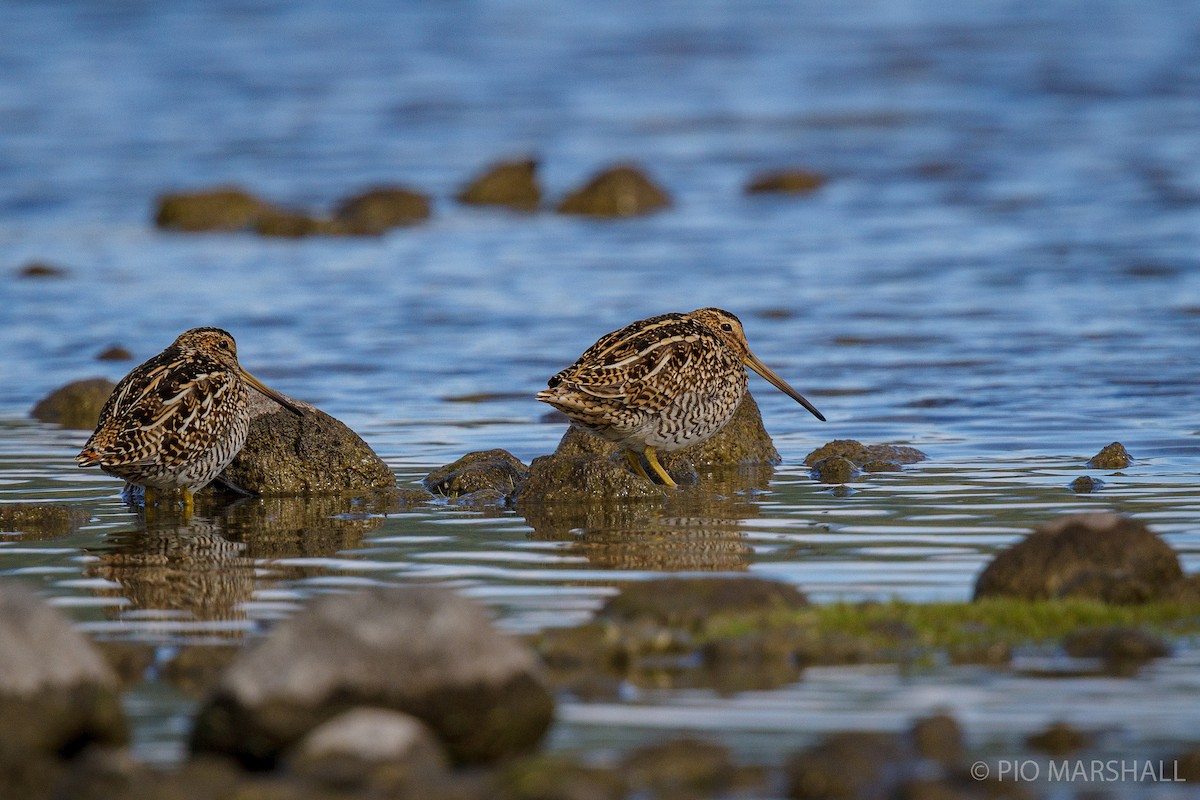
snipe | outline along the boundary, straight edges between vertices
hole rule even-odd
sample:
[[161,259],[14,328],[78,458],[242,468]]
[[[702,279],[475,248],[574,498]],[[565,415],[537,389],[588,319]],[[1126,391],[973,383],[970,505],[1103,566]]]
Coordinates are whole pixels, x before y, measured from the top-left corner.
[[238,362],[235,341],[227,331],[212,327],[199,327],[184,332],[165,350],[134,369],[118,384],[103,407],[97,427],[76,459],[80,467],[100,466],[103,471],[146,489],[146,506],[153,505],[156,490],[182,489],[186,512],[191,513],[193,493],[217,478],[245,444],[250,422],[248,388],[255,389],[301,417],[304,411],[246,371]]
[[672,313],[641,320],[606,335],[585,351],[574,364],[554,375],[536,398],[562,411],[578,425],[620,445],[634,470],[651,481],[638,456],[643,455],[654,473],[670,488],[676,485],[657,460],[656,451],[670,452],[703,442],[715,434],[729,421],[748,388],[748,366],[824,422],[824,415],[750,351],[740,320],[733,313],[717,308],[705,308],[686,313]]

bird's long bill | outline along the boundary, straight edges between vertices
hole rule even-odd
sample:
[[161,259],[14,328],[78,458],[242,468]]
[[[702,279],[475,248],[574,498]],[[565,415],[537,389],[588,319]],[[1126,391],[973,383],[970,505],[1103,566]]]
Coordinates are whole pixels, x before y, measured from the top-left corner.
[[747,365],[757,373],[777,388],[802,405],[821,421],[826,421],[825,417],[805,398],[772,370],[751,353],[746,358]]
[[242,367],[241,375],[244,380],[261,393],[290,411],[300,417],[304,416],[304,412],[283,395],[267,386]]

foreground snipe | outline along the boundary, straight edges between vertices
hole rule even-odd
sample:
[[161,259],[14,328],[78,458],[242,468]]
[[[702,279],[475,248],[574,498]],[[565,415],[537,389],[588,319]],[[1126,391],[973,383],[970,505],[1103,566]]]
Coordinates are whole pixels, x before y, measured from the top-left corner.
[[182,333],[166,350],[132,370],[115,388],[102,410],[97,427],[75,460],[82,467],[99,465],[105,472],[145,488],[147,507],[153,504],[154,490],[183,489],[185,509],[190,512],[193,492],[207,485],[229,464],[245,444],[249,426],[248,385],[300,416],[304,413],[276,391],[270,389],[240,366],[233,337],[222,329],[201,326]]
[[622,446],[630,465],[642,476],[650,479],[640,462],[639,452],[666,486],[676,485],[657,460],[656,450],[668,452],[695,445],[711,437],[729,421],[748,388],[747,365],[820,419],[826,419],[814,406],[751,353],[739,319],[730,312],[712,307],[685,313],[671,313],[639,321],[606,335],[585,351],[575,363],[552,377],[536,398],[560,410],[579,425]]

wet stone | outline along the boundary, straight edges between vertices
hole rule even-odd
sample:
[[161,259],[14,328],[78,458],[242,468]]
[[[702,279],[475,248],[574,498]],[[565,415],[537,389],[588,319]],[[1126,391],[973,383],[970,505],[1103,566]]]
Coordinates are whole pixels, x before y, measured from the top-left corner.
[[120,346],[111,346],[97,354],[96,360],[103,361],[126,361],[133,359],[132,353],[127,349]]
[[567,195],[557,206],[557,213],[605,217],[627,217],[647,214],[671,206],[671,200],[668,194],[634,165],[623,164],[606,169],[592,178],[583,186]]
[[813,479],[828,484],[843,484],[854,480],[861,472],[854,462],[844,457],[834,456],[819,461],[814,464],[810,473]]
[[764,172],[756,175],[747,182],[745,189],[746,194],[771,193],[782,193],[798,195],[811,194],[825,185],[828,181],[828,177],[822,173],[801,169],[788,169]]
[[528,481],[515,494],[516,503],[523,507],[531,504],[650,501],[661,502],[665,497],[663,488],[636,475],[625,466],[598,455],[552,455],[535,458],[530,464]]
[[1114,625],[1083,628],[1073,632],[1064,638],[1063,647],[1067,654],[1076,658],[1099,658],[1109,661],[1140,663],[1171,655],[1171,645],[1162,638],[1137,627]]
[[305,212],[285,209],[270,209],[261,214],[253,223],[253,230],[260,235],[266,237],[297,238],[328,233],[332,232],[329,222],[310,215]]
[[473,180],[458,193],[457,199],[464,204],[502,206],[523,211],[533,211],[540,205],[542,194],[536,173],[538,164],[533,158],[511,161],[504,161],[493,164]]
[[1133,464],[1133,459],[1120,442],[1113,442],[1103,448],[1087,462],[1087,466],[1094,469],[1115,470],[1127,468]]
[[158,227],[189,232],[214,231],[243,231],[252,230],[264,216],[278,212],[273,206],[237,187],[219,187],[214,189],[166,194],[159,198],[154,222]]
[[101,410],[117,384],[105,378],[94,378],[72,382],[56,390],[38,402],[31,412],[34,418],[43,422],[60,424],[65,428],[81,430],[91,430],[96,427]]
[[1082,494],[1094,492],[1100,490],[1104,485],[1104,481],[1090,476],[1081,476],[1071,482],[1070,487],[1072,491]]
[[17,277],[31,279],[51,279],[67,277],[71,273],[67,269],[50,263],[39,261],[34,261],[26,264],[16,270]]
[[915,721],[910,731],[917,753],[921,757],[935,761],[945,766],[954,766],[962,761],[966,751],[965,741],[962,728],[954,718],[948,714],[942,713],[919,719]]
[[680,738],[638,747],[627,754],[622,762],[622,772],[634,792],[645,792],[654,797],[679,798],[706,798],[719,796],[730,787],[735,771],[735,765],[728,748],[718,743],[692,738]]
[[395,478],[390,469],[359,436],[338,420],[300,401],[292,401],[307,411],[302,419],[255,392],[251,392],[251,423],[245,446],[220,477],[247,491],[262,495],[308,495],[395,489]]
[[40,537],[49,537],[65,535],[73,532],[89,520],[88,513],[79,507],[63,504],[19,503],[0,504],[0,532],[18,532]]
[[[423,481],[423,485],[434,494],[454,498],[462,498],[485,490],[499,494],[501,502],[513,494],[529,477],[529,468],[505,449],[493,449],[469,453],[456,461],[429,474]],[[481,495],[470,502],[491,502],[490,498]]]
[[277,625],[262,643],[238,656],[197,716],[191,740],[194,752],[225,753],[254,768],[270,766],[318,725],[355,706],[370,706],[412,714],[431,728],[455,763],[486,762],[530,750],[539,742],[553,718],[553,701],[542,683],[535,655],[520,643],[493,628],[484,607],[441,587],[411,586],[323,597],[295,616]]
[[530,756],[510,762],[503,767],[496,779],[496,797],[500,800],[623,800],[628,796],[626,782],[617,770],[583,764],[568,755],[557,753]]
[[788,584],[755,578],[667,578],[636,582],[624,587],[620,594],[608,601],[598,614],[603,620],[644,621],[691,630],[701,629],[708,620],[722,613],[743,614],[802,608],[809,604],[802,590]]
[[860,466],[873,462],[888,462],[899,465],[917,463],[928,458],[924,453],[914,447],[899,445],[865,445],[855,440],[833,440],[814,450],[805,457],[804,462],[807,466],[812,467],[822,460],[834,457],[842,457]]
[[908,777],[914,771],[910,753],[901,736],[889,733],[848,731],[832,734],[816,746],[793,755],[785,765],[789,797],[801,800],[813,799],[854,800],[865,797],[887,797],[894,793],[890,789],[903,777]]
[[1024,539],[1001,552],[990,562],[977,579],[974,596],[976,600],[986,597],[1012,597],[1035,600],[1063,597],[1090,597],[1117,602],[1137,602],[1157,598],[1183,576],[1177,556],[1169,546],[1139,521],[1116,514],[1097,513],[1065,516],[1040,526]]
[[1046,729],[1027,738],[1026,743],[1031,749],[1054,756],[1065,756],[1087,747],[1092,741],[1092,735],[1077,729],[1063,722],[1055,722]]
[[428,195],[403,186],[381,186],[343,200],[334,211],[334,219],[346,233],[362,235],[380,235],[393,228],[414,225],[431,217],[431,205]]
[[104,658],[61,612],[44,602],[25,584],[10,579],[0,583],[0,719],[0,761],[32,755],[71,756],[90,743],[121,745],[128,740],[128,728],[118,700],[118,679]]

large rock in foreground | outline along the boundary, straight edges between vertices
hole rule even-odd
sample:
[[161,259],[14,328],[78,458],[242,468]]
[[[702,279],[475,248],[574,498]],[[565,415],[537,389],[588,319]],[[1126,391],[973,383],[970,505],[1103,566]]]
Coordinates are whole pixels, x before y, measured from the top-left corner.
[[73,755],[90,743],[117,745],[127,742],[128,732],[118,699],[117,679],[101,655],[64,615],[40,599],[31,589],[16,581],[0,582],[0,720],[0,758],[7,762],[29,756],[52,756]]
[[533,652],[494,629],[481,605],[441,588],[422,586],[373,590],[356,594],[327,597],[277,627],[264,641],[235,660],[198,716],[192,738],[193,750],[231,754],[250,766],[269,766],[313,728],[354,706],[372,706],[405,712],[422,720],[439,738],[457,763],[489,761],[531,749],[539,742],[552,720],[553,702],[543,684]]
[[978,577],[974,598],[1011,597],[1032,600],[1072,597],[1083,597],[1112,602],[1143,602],[1157,598],[1183,577],[1179,561],[1174,551],[1141,522],[1118,514],[1097,513],[1065,516],[1038,527],[1032,534],[998,554]]
[[306,409],[305,417],[299,418],[256,392],[252,392],[250,431],[244,448],[220,477],[247,491],[262,495],[291,495],[354,492],[395,488],[395,478],[390,469],[359,436],[338,420],[300,401],[293,402]]

